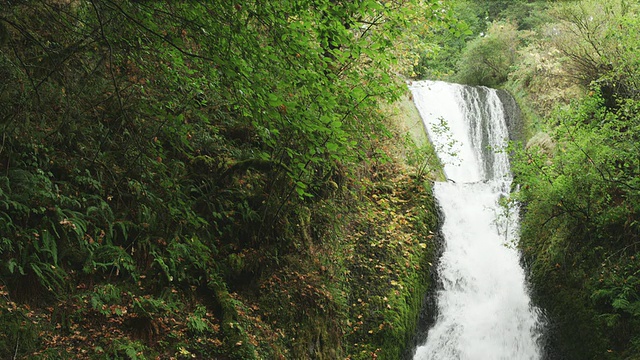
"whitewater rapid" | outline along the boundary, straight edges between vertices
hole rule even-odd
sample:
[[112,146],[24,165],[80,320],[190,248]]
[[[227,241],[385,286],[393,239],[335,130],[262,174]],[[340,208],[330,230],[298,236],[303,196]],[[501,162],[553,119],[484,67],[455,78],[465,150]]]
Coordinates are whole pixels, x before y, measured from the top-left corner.
[[501,206],[500,201],[509,195],[512,180],[506,148],[509,137],[506,121],[507,111],[496,90],[482,87],[472,87],[442,82],[420,81],[410,85],[414,100],[430,137],[444,166],[447,182],[434,183],[434,193],[444,216],[442,228],[445,245],[437,270],[440,286],[437,292],[437,317],[423,344],[415,350],[414,360],[521,360],[537,360],[542,357],[539,344],[541,319],[539,310],[531,304],[524,271],[520,265],[520,256],[514,245],[517,240],[518,228],[517,205]]

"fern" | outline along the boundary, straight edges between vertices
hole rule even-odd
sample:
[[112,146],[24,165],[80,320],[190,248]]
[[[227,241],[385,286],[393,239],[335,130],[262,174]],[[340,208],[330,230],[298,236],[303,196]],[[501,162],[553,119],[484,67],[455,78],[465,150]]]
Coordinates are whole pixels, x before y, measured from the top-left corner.
[[211,331],[209,325],[204,319],[206,313],[206,309],[203,305],[198,305],[194,311],[187,319],[187,326],[190,331],[197,334],[202,334],[206,332]]
[[87,273],[91,273],[95,270],[109,271],[113,273],[117,276],[120,275],[123,269],[128,274],[137,277],[136,266],[134,259],[122,247],[111,245],[103,245],[96,248],[83,270]]
[[45,287],[48,291],[57,296],[60,296],[64,294],[65,284],[64,272],[57,267],[53,266],[46,262],[38,261],[33,261],[28,264],[29,266],[38,279],[39,283]]

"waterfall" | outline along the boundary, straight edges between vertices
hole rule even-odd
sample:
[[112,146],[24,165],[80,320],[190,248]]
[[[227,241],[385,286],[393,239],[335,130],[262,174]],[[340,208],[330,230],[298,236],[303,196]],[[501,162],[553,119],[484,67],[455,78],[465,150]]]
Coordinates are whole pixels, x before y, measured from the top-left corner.
[[474,87],[431,81],[419,81],[410,86],[416,104],[431,140],[443,163],[447,182],[434,183],[434,194],[444,214],[442,229],[445,244],[437,270],[440,284],[437,294],[437,316],[422,345],[415,350],[414,360],[496,359],[505,360],[536,360],[542,358],[539,343],[540,313],[530,302],[523,270],[520,265],[518,252],[513,245],[518,237],[517,207],[500,206],[499,200],[508,195],[512,181],[507,151],[499,151],[506,146],[509,136],[505,119],[505,108],[496,90],[482,87]]

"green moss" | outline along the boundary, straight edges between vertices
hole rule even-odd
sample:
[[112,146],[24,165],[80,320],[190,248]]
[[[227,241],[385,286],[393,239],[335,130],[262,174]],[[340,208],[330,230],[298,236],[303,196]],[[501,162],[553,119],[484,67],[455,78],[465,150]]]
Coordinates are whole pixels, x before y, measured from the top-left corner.
[[[422,308],[424,296],[431,285],[429,281],[429,267],[435,256],[436,248],[431,231],[435,228],[437,219],[434,203],[426,188],[409,180],[408,182],[396,181],[396,187],[393,194],[374,194],[374,210],[365,218],[368,224],[379,224],[381,231],[368,232],[361,238],[354,256],[356,260],[352,269],[352,294],[350,330],[347,337],[349,353],[353,359],[369,359],[374,352],[380,359],[398,359],[403,356],[415,334],[418,317]],[[423,194],[414,196],[408,194]],[[405,202],[405,197],[410,199]]]

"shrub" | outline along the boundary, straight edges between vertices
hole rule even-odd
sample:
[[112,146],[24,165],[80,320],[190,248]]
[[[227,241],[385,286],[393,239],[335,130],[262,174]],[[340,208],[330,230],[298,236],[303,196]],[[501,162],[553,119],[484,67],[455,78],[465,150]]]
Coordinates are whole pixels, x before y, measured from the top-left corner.
[[505,82],[518,58],[518,48],[522,44],[523,40],[529,33],[516,30],[517,26],[511,22],[494,22],[489,28],[486,35],[478,37],[470,42],[464,51],[458,64],[458,73],[455,78],[456,81],[471,85],[482,85],[492,87],[496,87]]
[[567,75],[585,87],[589,87],[593,83],[597,83],[602,91],[606,106],[615,108],[618,99],[639,97],[640,78],[638,75],[640,67],[640,44],[637,40],[637,35],[640,31],[640,22],[637,16],[640,7],[625,1],[610,0],[602,1],[588,0],[577,2],[566,2],[555,7],[551,13],[556,22],[550,35],[550,45],[559,50],[564,57],[565,62],[564,67]]

